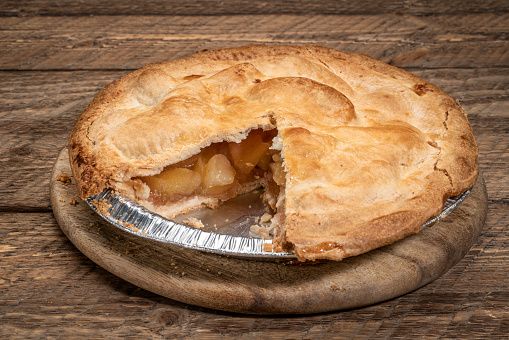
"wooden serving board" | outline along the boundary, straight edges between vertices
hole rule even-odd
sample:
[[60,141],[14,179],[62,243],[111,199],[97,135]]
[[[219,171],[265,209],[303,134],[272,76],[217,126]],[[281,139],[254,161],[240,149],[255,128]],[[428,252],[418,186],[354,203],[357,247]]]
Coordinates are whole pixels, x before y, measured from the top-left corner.
[[481,175],[469,196],[448,216],[417,234],[363,255],[336,262],[331,261],[314,265],[296,264],[236,259],[165,244],[142,238],[123,231],[105,221],[76,196],[74,184],[67,184],[57,179],[60,174],[71,174],[67,149],[63,149],[54,165],[51,181],[51,200],[54,214],[61,228],[76,247],[93,261],[114,274],[142,288],[175,300],[194,305],[226,311],[256,314],[307,314],[359,307],[383,301],[411,292],[441,276],[464,256],[475,242],[482,229],[487,211],[487,192]]

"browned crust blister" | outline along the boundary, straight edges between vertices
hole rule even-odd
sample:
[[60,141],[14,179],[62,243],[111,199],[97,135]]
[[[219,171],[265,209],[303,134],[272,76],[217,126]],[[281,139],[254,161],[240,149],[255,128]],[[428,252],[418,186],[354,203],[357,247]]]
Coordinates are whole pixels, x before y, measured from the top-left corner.
[[[199,52],[184,59],[149,65],[127,75],[105,87],[85,110],[72,130],[69,142],[70,159],[79,195],[84,199],[109,187],[142,203],[146,203],[146,192],[130,182],[131,178],[156,174],[166,166],[185,159],[211,143],[225,140],[238,143],[250,129],[278,129],[287,176],[285,210],[285,225],[282,229],[282,243],[291,246],[300,260],[329,259],[337,260],[360,254],[418,232],[423,223],[440,212],[446,198],[461,193],[473,185],[477,176],[477,146],[465,113],[455,101],[435,86],[412,74],[363,55],[350,54],[315,46],[247,46],[240,48]],[[204,204],[213,205],[218,202],[198,200],[178,203],[157,212],[169,215]]]

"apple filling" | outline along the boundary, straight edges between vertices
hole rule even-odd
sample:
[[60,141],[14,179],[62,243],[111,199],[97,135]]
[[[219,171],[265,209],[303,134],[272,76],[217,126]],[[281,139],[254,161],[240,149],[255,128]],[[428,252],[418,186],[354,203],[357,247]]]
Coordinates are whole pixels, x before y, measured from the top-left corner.
[[[224,201],[229,199],[258,186],[270,187],[271,196],[277,197],[279,191],[276,187],[285,183],[285,173],[283,168],[280,151],[271,149],[272,141],[277,134],[277,130],[265,131],[258,129],[250,132],[247,137],[239,143],[227,142],[214,143],[204,149],[198,154],[178,163],[168,166],[160,173],[156,175],[138,178],[150,188],[149,201],[156,205],[163,205],[194,196],[215,198]],[[269,198],[268,203],[275,209],[275,200],[271,203]]]

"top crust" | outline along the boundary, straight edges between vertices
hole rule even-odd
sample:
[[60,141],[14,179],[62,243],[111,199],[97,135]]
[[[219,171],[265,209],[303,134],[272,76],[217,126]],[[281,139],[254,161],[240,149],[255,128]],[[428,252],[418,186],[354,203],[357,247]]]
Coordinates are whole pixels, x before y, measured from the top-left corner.
[[465,113],[457,103],[435,86],[414,75],[364,55],[349,54],[317,46],[249,46],[240,48],[199,52],[184,59],[148,65],[121,78],[104,88],[81,115],[71,133],[69,152],[79,194],[84,199],[110,186],[136,200],[138,194],[125,184],[133,177],[157,174],[167,165],[186,159],[212,143],[222,141],[241,141],[251,129],[278,129],[286,171],[285,239],[300,259],[340,259],[362,253],[418,232],[423,223],[440,212],[446,198],[459,194],[473,185],[477,176],[477,146]]

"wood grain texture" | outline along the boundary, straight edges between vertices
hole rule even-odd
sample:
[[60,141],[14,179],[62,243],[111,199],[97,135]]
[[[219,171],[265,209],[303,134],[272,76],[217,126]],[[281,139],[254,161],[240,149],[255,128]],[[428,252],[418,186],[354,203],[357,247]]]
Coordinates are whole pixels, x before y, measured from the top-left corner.
[[[313,1],[205,1],[123,0],[112,2],[94,0],[53,2],[42,0],[20,1],[0,1],[0,70],[0,144],[0,338],[97,338],[266,339],[270,338],[315,339],[345,338],[404,339],[503,339],[509,332],[508,258],[509,254],[509,155],[508,111],[508,2],[504,0],[474,1]],[[480,167],[485,176],[489,194],[488,215],[483,233],[469,253],[445,275],[415,292],[375,305],[341,312],[293,317],[256,317],[216,311],[185,305],[138,288],[100,268],[74,248],[59,228],[50,210],[48,187],[51,167],[76,118],[100,88],[120,75],[149,62],[181,57],[201,49],[241,45],[247,43],[300,44],[315,43],[370,55],[415,72],[438,85],[458,99],[468,111],[480,149]]]
[[120,277],[143,288],[178,301],[209,308],[251,314],[308,314],[360,307],[384,301],[410,292],[432,281],[443,274],[459,261],[475,242],[482,229],[486,215],[487,199],[486,189],[481,176],[467,199],[443,220],[413,236],[363,255],[352,257],[339,262],[331,261],[317,265],[290,265],[268,261],[251,261],[216,255],[160,243],[124,232],[104,221],[82,201],[77,205],[69,204],[76,195],[74,186],[57,181],[57,175],[71,173],[67,147],[61,152],[54,166],[51,181],[51,200],[54,214],[61,228],[74,245],[97,264]]
[[150,0],[146,1],[126,0],[107,2],[96,0],[75,1],[65,0],[57,3],[40,0],[25,2],[13,0],[3,0],[0,6],[0,15],[8,16],[79,15],[125,15],[129,14],[170,15],[199,15],[203,13],[218,15],[289,13],[296,14],[317,14],[321,13],[342,14],[356,14],[363,13],[376,14],[381,12],[422,14],[443,13],[499,13],[509,10],[508,2],[502,0],[472,1],[450,0],[452,1],[430,0],[416,2],[400,0],[384,1],[378,0],[363,2],[340,0],[309,1],[289,0],[264,0],[258,1],[242,0],[224,1],[204,0],[176,1]]
[[509,67],[509,53],[507,47],[507,35],[509,31],[509,14],[455,15],[438,15],[422,17],[386,14],[369,16],[313,15],[290,15],[191,16],[140,16],[132,17],[124,16],[0,18],[0,42],[0,70],[69,70],[92,69],[135,69],[149,63],[180,58],[203,49],[213,49],[254,44],[316,44],[349,52],[366,54],[399,67],[437,68],[458,67]]

